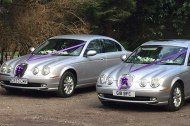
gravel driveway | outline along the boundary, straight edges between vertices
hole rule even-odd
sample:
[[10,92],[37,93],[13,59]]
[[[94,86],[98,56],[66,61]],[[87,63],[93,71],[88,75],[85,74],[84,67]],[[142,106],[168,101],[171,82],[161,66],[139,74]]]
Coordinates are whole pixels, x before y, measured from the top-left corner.
[[21,91],[14,94],[7,93],[4,89],[0,88],[0,126],[63,126],[124,126],[190,126],[190,100],[186,102],[184,107],[180,111],[176,112],[167,112],[161,107],[142,105],[133,104],[129,104],[115,105],[117,106],[107,108],[101,105],[101,104],[97,98],[95,91],[95,88],[86,88],[78,90],[73,97],[69,98],[61,98],[57,97],[55,93],[51,92],[25,91],[26,92]]

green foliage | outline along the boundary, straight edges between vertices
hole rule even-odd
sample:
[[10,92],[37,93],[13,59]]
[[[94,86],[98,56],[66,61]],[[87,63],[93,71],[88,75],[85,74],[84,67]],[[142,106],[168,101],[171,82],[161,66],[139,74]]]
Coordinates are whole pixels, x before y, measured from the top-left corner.
[[[132,51],[134,49],[142,43],[148,40],[155,39],[165,39],[186,38],[190,39],[190,0],[27,0],[0,0],[0,46],[3,47],[10,48],[9,44],[12,42],[19,42],[23,51],[31,45],[31,43],[36,44],[40,42],[47,37],[59,34],[75,34],[84,33],[101,34],[112,37],[120,41],[128,49]],[[16,44],[14,48],[16,50]]]
[[152,33],[161,37],[164,36],[164,32],[168,30],[168,29],[172,29],[175,30],[178,35],[181,35],[183,31],[183,27],[188,21],[190,13],[190,0],[184,0],[180,1],[172,0],[151,0],[147,1],[143,0],[144,1],[141,1],[142,10],[139,11],[141,11],[145,14],[144,19],[149,28],[150,26]]
[[93,7],[88,9],[93,9],[94,13],[93,16],[95,16],[95,18],[105,20],[105,21],[118,22],[122,21],[127,18],[127,17],[131,15],[132,14],[130,13],[135,11],[135,7],[136,3],[134,0],[97,0],[95,4],[93,4],[95,5],[90,7]]
[[119,26],[119,38],[124,41],[128,41],[129,42],[128,47],[132,50],[144,42],[149,40],[162,39],[168,39],[183,38],[188,39],[190,38],[189,33],[190,35],[190,31],[188,27],[190,26],[189,19],[190,21],[190,0],[159,0],[138,0],[137,3],[136,12],[135,12],[128,18],[127,18],[123,24]]
[[127,18],[128,17],[135,11],[136,7],[136,0],[97,0],[95,1],[91,1],[86,4],[82,7],[84,11],[84,12],[93,26],[92,28],[96,28],[92,30],[94,30],[98,29],[98,32],[101,33],[101,30],[102,28],[106,30],[109,28],[107,27],[103,27],[107,25],[107,26],[110,25],[113,32],[115,24],[118,23],[125,21]]
[[1,0],[3,4],[4,3],[7,3],[8,4],[13,2],[13,0]]
[[184,32],[184,27],[189,23],[190,9],[190,0],[150,0],[137,0],[139,1],[133,0],[97,0],[95,1],[91,0],[83,6],[83,12],[86,16],[88,20],[91,24],[91,28],[93,33],[102,34],[116,38],[123,41],[134,41],[128,44],[129,47],[133,46],[135,48],[143,42],[150,39],[173,38],[180,37]]

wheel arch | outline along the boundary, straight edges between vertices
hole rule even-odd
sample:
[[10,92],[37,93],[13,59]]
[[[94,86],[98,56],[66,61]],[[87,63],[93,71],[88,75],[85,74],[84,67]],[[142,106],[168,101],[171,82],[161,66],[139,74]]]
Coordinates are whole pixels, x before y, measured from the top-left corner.
[[171,87],[172,88],[177,81],[181,86],[184,92],[185,92],[184,89],[184,83],[180,77],[177,77],[173,79]]
[[[168,105],[166,107],[167,110],[170,111],[177,111],[178,110],[183,106],[185,97],[183,96],[185,96],[184,89],[184,82],[178,77],[177,77],[173,79],[172,82],[170,94],[170,96],[168,100]],[[177,105],[179,104],[175,102],[174,104],[175,98],[173,97],[177,95],[174,93],[176,81],[181,87],[182,88],[182,92],[180,96],[181,96],[180,99],[181,97],[181,101],[178,102],[180,102],[179,105]]]
[[60,76],[62,77],[63,74],[68,71],[72,73],[73,73],[73,74],[75,77],[77,83],[78,79],[78,78],[76,70],[72,67],[66,67],[68,68],[64,68],[61,72]]
[[77,73],[76,70],[75,70],[71,68],[69,70],[68,68],[65,72],[69,71],[69,72],[73,73],[74,77],[75,75],[76,83],[78,79],[77,77]]

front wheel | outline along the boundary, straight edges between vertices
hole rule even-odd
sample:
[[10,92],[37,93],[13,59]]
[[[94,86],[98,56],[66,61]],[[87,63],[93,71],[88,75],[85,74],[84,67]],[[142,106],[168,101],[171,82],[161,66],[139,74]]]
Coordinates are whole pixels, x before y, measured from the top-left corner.
[[76,79],[72,72],[66,71],[68,72],[65,72],[61,78],[58,89],[58,96],[63,97],[68,97],[72,96],[72,95],[74,92],[76,84]]
[[170,94],[170,96],[168,102],[167,109],[170,111],[176,111],[178,110],[183,106],[184,102],[184,91],[181,85],[177,82],[176,82],[172,88]]

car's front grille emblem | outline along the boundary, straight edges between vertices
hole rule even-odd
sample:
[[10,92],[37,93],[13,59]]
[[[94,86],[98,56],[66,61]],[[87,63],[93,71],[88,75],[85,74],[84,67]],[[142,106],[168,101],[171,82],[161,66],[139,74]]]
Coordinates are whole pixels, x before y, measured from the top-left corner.
[[21,78],[24,74],[27,68],[27,64],[23,64],[25,63],[21,64],[20,64],[16,67],[15,74],[16,77]]

